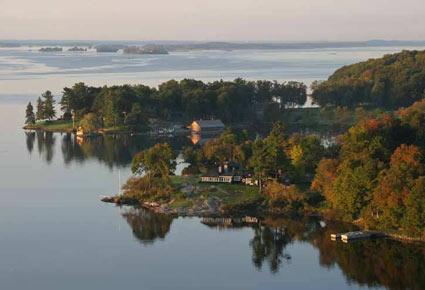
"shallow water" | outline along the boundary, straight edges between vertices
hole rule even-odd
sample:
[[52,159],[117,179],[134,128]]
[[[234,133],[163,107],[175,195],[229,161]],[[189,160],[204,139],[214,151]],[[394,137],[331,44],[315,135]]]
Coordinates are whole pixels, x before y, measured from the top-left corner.
[[[197,218],[183,218],[173,219],[130,208],[121,208],[99,202],[100,196],[117,193],[119,186],[119,174],[124,181],[130,174],[129,164],[133,154],[156,141],[141,137],[99,138],[79,143],[71,136],[64,134],[46,134],[26,133],[21,129],[26,102],[40,92],[38,86],[57,85],[57,80],[62,78],[66,84],[72,84],[73,77],[90,81],[94,74],[72,76],[68,73],[48,72],[42,66],[25,73],[9,67],[11,74],[0,73],[0,87],[3,92],[0,101],[0,289],[22,290],[27,289],[361,289],[366,288],[425,289],[425,249],[423,245],[412,245],[382,240],[357,242],[352,244],[334,243],[329,240],[329,233],[351,229],[346,225],[325,223],[317,219],[281,220],[271,219],[263,222],[261,226],[210,227],[205,225]],[[294,67],[299,60],[308,69],[307,78],[323,77],[339,64],[347,62],[351,52],[344,52],[344,56],[333,62],[333,54],[317,61],[317,54],[327,56],[327,52],[302,52],[292,55]],[[260,62],[277,63],[281,54],[287,59],[286,52],[261,52],[255,55],[245,52],[236,62],[246,65],[252,61],[254,67]],[[33,62],[62,70],[81,67],[73,61],[68,64],[55,60],[47,60],[50,56],[34,56]],[[236,70],[217,67],[217,71],[208,70],[207,76],[213,78],[226,72],[232,77],[239,75]],[[123,76],[111,72],[99,74],[106,80],[116,83]],[[168,140],[177,149],[191,141],[187,137]],[[162,72],[151,72],[156,81],[162,77]],[[264,70],[266,78],[273,78],[273,71]],[[251,77],[262,78],[261,68]],[[307,61],[309,53],[313,54],[311,68]],[[17,87],[12,86],[8,79],[15,78]],[[147,72],[136,72],[139,79]],[[197,59],[197,55],[187,55],[183,57]],[[370,50],[366,55],[379,53]],[[113,62],[105,56],[105,62]]]

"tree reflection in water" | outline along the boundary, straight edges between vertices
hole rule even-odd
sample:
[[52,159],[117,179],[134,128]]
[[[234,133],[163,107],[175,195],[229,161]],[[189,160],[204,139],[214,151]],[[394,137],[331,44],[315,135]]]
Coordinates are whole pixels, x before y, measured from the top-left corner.
[[286,247],[291,241],[291,236],[290,238],[284,228],[273,228],[262,226],[258,226],[254,228],[254,238],[250,241],[250,245],[252,248],[253,255],[252,259],[255,266],[258,270],[262,269],[264,262],[268,263],[271,272],[276,273],[278,272],[283,260],[289,262],[291,258],[289,254],[284,251]]
[[165,215],[154,214],[153,212],[140,208],[126,208],[122,214],[124,218],[130,226],[132,230],[134,237],[143,244],[146,245],[153,244],[156,240],[160,239],[164,239],[167,234],[170,230],[171,225],[173,218],[169,216]]
[[[253,264],[258,270],[262,270],[264,264],[268,264],[271,273],[278,273],[283,265],[287,264],[293,259],[298,259],[287,250],[288,245],[306,241],[319,251],[319,262],[321,266],[326,268],[337,267],[342,270],[347,282],[369,287],[385,287],[389,289],[425,289],[425,245],[404,243],[396,241],[383,239],[373,240],[366,240],[348,243],[344,243],[340,241],[332,242],[329,234],[357,230],[354,225],[334,222],[325,223],[316,218],[303,218],[298,220],[281,218],[267,218],[259,224],[252,226],[254,236],[250,242]],[[233,228],[230,226],[219,226],[223,229]]]
[[37,131],[35,132],[26,132],[25,137],[26,135],[26,143],[28,152],[31,154],[34,148],[35,138],[37,141],[37,146],[39,154],[47,163],[51,163],[53,159],[54,155],[54,148],[56,140],[54,133],[50,132]]
[[383,286],[389,289],[425,289],[425,245],[413,243],[404,243],[396,241],[383,239],[352,242],[347,244],[339,242],[332,242],[329,238],[329,234],[336,231],[331,226],[327,227],[310,242],[319,250],[320,256],[320,264],[325,267],[332,267],[337,266],[342,270],[346,277],[348,282],[370,287]]
[[56,137],[61,138],[61,142],[60,147],[65,164],[69,164],[72,162],[82,163],[87,160],[97,160],[111,168],[116,166],[120,167],[127,166],[131,163],[132,158],[136,153],[153,145],[159,142],[168,142],[176,149],[180,149],[191,141],[185,136],[177,137],[169,139],[164,139],[152,138],[140,135],[132,136],[128,134],[106,135],[88,137],[78,140],[73,134],[67,133],[56,133],[37,131],[35,132],[28,132],[26,135],[27,149],[30,154],[34,148],[34,139],[36,139],[38,152],[42,155],[45,161],[49,163],[52,161]]
[[34,147],[35,137],[36,133],[34,132],[25,132],[26,136],[26,143],[27,149],[30,154],[32,153]]

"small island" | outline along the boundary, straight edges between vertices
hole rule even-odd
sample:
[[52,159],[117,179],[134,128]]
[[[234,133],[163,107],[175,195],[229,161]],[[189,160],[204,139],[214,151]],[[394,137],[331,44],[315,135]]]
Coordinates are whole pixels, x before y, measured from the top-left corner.
[[87,48],[79,47],[75,46],[69,49],[68,50],[68,51],[73,52],[86,52],[87,50]]
[[119,51],[119,50],[124,48],[125,47],[124,45],[114,44],[103,44],[95,47],[96,51],[99,53],[115,53]]
[[169,53],[165,48],[164,46],[158,45],[146,45],[141,47],[137,46],[129,46],[123,49],[123,53],[126,54],[145,54],[160,55],[169,54]]
[[62,52],[63,50],[63,48],[61,47],[42,47],[44,48],[40,48],[39,51],[40,52]]

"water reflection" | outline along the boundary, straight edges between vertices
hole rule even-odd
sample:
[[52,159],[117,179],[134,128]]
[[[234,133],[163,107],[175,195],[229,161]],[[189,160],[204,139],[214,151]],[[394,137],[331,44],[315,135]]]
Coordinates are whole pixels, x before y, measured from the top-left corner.
[[259,226],[254,228],[254,238],[250,241],[250,245],[252,249],[252,259],[253,263],[258,270],[262,270],[265,261],[269,266],[271,273],[277,273],[283,262],[283,261],[288,262],[291,260],[291,256],[287,253],[285,251],[286,246],[292,241],[291,238],[285,230],[284,228],[274,228],[263,226]]
[[144,209],[138,208],[127,208],[122,214],[123,218],[127,221],[132,230],[134,237],[144,245],[148,245],[153,243],[159,239],[164,239],[167,234],[170,230],[171,225],[173,218],[169,216],[163,215],[155,214],[150,211]]
[[35,137],[36,133],[34,132],[26,132],[26,144],[28,152],[31,154],[34,148]]
[[[338,267],[343,273],[348,283],[371,287],[385,287],[389,289],[424,289],[425,281],[425,246],[421,244],[408,244],[390,240],[369,240],[350,243],[334,242],[330,240],[330,233],[353,230],[355,226],[339,223],[325,223],[316,218],[304,218],[299,220],[268,218],[258,224],[252,225],[235,224],[234,227],[248,227],[252,229],[253,236],[250,240],[249,244],[252,254],[252,264],[258,271],[267,269],[272,273],[283,271],[286,266],[290,267],[292,260],[296,261],[297,257],[287,246],[308,243],[314,247],[319,253],[318,263],[323,267],[328,268]],[[159,239],[164,239],[169,231],[173,218],[157,214],[141,209],[128,209],[122,215],[131,227],[136,238],[143,244],[150,244]],[[212,226],[206,225],[212,228],[217,227],[223,230],[233,230],[233,226],[228,224]]]
[[130,164],[133,156],[138,152],[153,145],[158,142],[168,142],[176,149],[180,149],[184,146],[189,144],[190,140],[185,136],[169,138],[151,138],[147,136],[140,136],[142,135],[133,136],[126,134],[97,136],[95,137],[88,137],[81,140],[77,139],[73,134],[65,134],[38,131],[34,132],[26,132],[25,136],[26,138],[27,149],[30,154],[34,149],[35,142],[37,145],[37,149],[39,153],[48,164],[53,160],[55,149],[56,138],[60,139],[60,150],[65,164],[69,164],[72,162],[82,163],[88,160],[96,160],[110,167],[118,166],[122,167]]
[[56,142],[56,138],[52,132],[46,132],[37,131],[35,132],[25,132],[26,138],[26,145],[27,149],[30,154],[33,152],[35,143],[36,141],[39,154],[46,163],[51,163],[53,159],[54,155],[54,147]]

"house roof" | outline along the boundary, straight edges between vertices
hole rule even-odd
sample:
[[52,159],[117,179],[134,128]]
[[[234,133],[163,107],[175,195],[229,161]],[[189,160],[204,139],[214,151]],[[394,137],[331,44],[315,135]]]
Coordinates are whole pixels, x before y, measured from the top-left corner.
[[217,119],[215,120],[197,120],[193,122],[195,122],[202,128],[213,128],[222,127],[224,128],[225,126],[221,120]]

